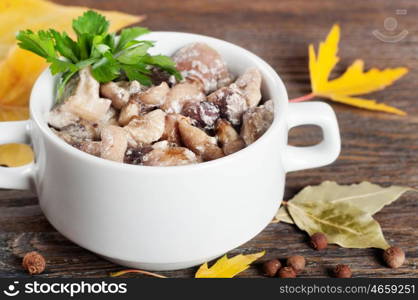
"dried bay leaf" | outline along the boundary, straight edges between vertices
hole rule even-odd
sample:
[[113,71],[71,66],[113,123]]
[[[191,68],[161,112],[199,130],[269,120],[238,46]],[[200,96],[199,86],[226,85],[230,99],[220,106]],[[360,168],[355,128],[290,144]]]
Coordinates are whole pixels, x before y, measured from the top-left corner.
[[329,191],[323,194],[323,199],[334,203],[341,202],[348,202],[355,205],[362,210],[372,215],[378,212],[385,206],[390,204],[399,198],[403,193],[414,190],[408,187],[400,186],[381,187],[381,186],[367,182],[363,182],[359,184],[348,185],[338,185],[336,182],[326,181],[319,186],[324,190]]
[[258,259],[265,255],[265,251],[246,255],[240,254],[235,256],[229,259],[225,254],[221,259],[217,260],[215,264],[209,268],[208,267],[207,263],[202,264],[195,275],[195,278],[231,278],[245,270],[248,269],[249,265]]
[[[326,181],[317,186],[309,186],[305,188],[289,201],[296,202],[301,202],[313,200],[316,201],[320,200],[327,202],[337,203],[341,202],[346,203],[350,203],[363,211],[373,215],[385,206],[390,204],[399,198],[403,193],[414,190],[408,187],[398,186],[383,187],[369,182],[363,182],[359,184],[345,185],[340,185],[332,181]],[[282,221],[288,223],[293,223],[290,216],[286,216],[287,210],[283,208],[280,208],[273,221],[274,222]]]
[[294,224],[294,223],[286,207],[287,206],[282,205],[279,209],[271,223],[275,223],[282,222],[290,224]]
[[311,199],[303,201],[291,201],[287,202],[287,208],[292,218],[297,226],[311,235],[317,232],[323,232],[327,237],[329,243],[334,243],[347,248],[378,248],[385,249],[389,246],[384,237],[381,229],[379,223],[372,218],[371,214],[365,212],[348,202],[334,202]]

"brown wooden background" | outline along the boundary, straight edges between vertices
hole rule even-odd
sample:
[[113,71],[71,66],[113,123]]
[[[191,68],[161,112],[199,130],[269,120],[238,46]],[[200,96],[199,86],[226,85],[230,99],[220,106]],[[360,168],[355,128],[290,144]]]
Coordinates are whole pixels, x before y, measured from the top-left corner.
[[[321,41],[326,35],[334,22],[342,26],[341,60],[336,73],[341,72],[356,58],[364,58],[367,67],[388,67],[405,66],[410,68],[409,74],[387,90],[371,95],[384,102],[398,107],[410,113],[407,117],[402,117],[365,111],[333,103],[340,122],[343,149],[340,158],[333,166],[289,174],[285,198],[289,198],[306,185],[318,184],[325,180],[334,180],[345,185],[366,180],[385,185],[396,184],[418,188],[418,76],[416,72],[418,64],[418,2],[411,0],[392,1],[352,0],[348,4],[335,0],[286,0],[282,1],[268,0],[204,0],[160,1],[150,0],[132,1],[120,0],[56,0],[61,4],[83,5],[104,9],[118,9],[129,13],[146,14],[148,19],[142,24],[153,30],[183,31],[204,34],[227,40],[246,48],[262,57],[275,68],[286,84],[291,99],[308,93],[310,88],[307,64],[307,49],[308,43]],[[271,224],[256,238],[230,253],[235,254],[266,250],[266,259],[297,254],[304,255],[308,262],[306,271],[300,276],[307,277],[321,277],[329,275],[329,268],[338,263],[346,263],[352,267],[355,277],[418,277],[418,194],[409,193],[394,204],[385,208],[376,215],[389,241],[405,249],[407,253],[407,262],[402,268],[394,270],[384,267],[380,258],[380,251],[373,249],[344,249],[333,245],[323,252],[315,252],[306,245],[306,235],[290,224]],[[48,265],[44,277],[104,277],[120,268],[75,245],[56,232],[42,215],[35,195],[29,192],[2,190],[0,194],[0,277],[26,276],[21,267],[21,256],[28,251],[37,250],[44,254]],[[378,29],[383,33],[389,34],[384,27],[384,19],[395,16],[399,27],[394,31],[408,30],[408,37],[397,43],[384,43],[373,36],[373,30]],[[293,129],[290,142],[297,145],[313,144],[321,139],[321,133],[313,127]],[[196,269],[160,273],[172,277],[191,277]],[[243,277],[256,277],[262,275],[256,266],[239,275]],[[408,10],[406,15],[396,15],[396,9]]]

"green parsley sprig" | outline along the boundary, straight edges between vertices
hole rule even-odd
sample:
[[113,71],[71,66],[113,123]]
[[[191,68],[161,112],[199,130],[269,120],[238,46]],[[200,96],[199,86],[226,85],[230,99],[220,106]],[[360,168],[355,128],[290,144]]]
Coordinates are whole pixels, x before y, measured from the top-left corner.
[[166,71],[181,81],[181,76],[170,57],[162,55],[148,55],[148,49],[154,46],[154,41],[136,40],[139,36],[151,32],[147,29],[142,27],[135,27],[123,29],[118,37],[113,33],[108,33],[109,21],[103,16],[92,10],[88,10],[81,16],[73,20],[72,27],[78,39],[74,40],[65,32],[58,32],[53,29],[39,31],[35,33],[30,30],[18,31],[17,38],[19,47],[32,52],[46,59],[50,64],[51,74],[61,74],[57,90],[57,99],[61,98],[65,87],[69,80],[81,69],[91,65],[93,77],[100,82],[108,82],[125,75],[130,80],[137,80],[144,85],[151,85],[150,72],[151,67],[156,67]]

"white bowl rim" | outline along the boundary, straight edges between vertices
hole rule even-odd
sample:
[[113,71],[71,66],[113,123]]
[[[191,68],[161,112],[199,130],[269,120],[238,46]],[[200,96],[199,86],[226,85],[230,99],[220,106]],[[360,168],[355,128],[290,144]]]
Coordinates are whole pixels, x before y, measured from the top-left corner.
[[[44,117],[38,113],[34,113],[34,106],[36,105],[32,99],[36,97],[43,98],[35,94],[36,89],[33,87],[30,99],[30,112],[31,118],[38,126],[46,137],[57,146],[62,147],[63,151],[67,151],[73,155],[77,156],[81,159],[85,159],[90,162],[111,168],[120,168],[133,171],[134,170],[159,171],[163,170],[167,172],[184,170],[190,170],[198,168],[215,167],[229,160],[239,159],[247,152],[253,150],[272,136],[280,125],[285,119],[288,105],[287,100],[287,91],[283,82],[277,73],[268,63],[252,52],[232,43],[216,38],[204,35],[183,32],[165,31],[154,31],[142,37],[157,35],[179,35],[196,39],[201,39],[210,40],[218,43],[222,43],[238,52],[242,53],[254,60],[264,69],[277,85],[276,90],[283,93],[282,97],[271,97],[274,104],[274,117],[273,122],[269,128],[257,141],[234,153],[217,159],[201,163],[176,166],[150,166],[127,164],[104,159],[84,152],[68,144],[51,131]],[[36,86],[41,78],[48,76],[53,80],[48,67],[37,79],[34,86]],[[279,98],[283,99],[279,104]]]

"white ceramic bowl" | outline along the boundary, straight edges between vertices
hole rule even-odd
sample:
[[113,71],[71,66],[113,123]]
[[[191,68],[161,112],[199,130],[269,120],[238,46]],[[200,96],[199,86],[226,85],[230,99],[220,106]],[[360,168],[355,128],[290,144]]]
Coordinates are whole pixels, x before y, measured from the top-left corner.
[[[276,72],[264,61],[250,52],[230,43],[214,38],[193,34],[170,32],[153,32],[146,38],[157,42],[152,54],[160,53],[170,55],[182,46],[192,42],[205,42],[221,53],[233,73],[241,75],[247,67],[256,67],[261,71],[263,79],[262,90],[265,99],[273,98],[275,109],[275,119],[269,130],[255,143],[236,153],[220,159],[194,165],[170,167],[151,167],[122,164],[95,157],[73,148],[60,139],[48,128],[46,116],[54,102],[54,90],[55,80],[47,69],[39,78],[33,88],[30,103],[30,121],[0,123],[0,143],[22,142],[32,144],[36,155],[35,163],[17,168],[0,168],[0,187],[20,189],[35,188],[40,205],[47,218],[58,231],[75,243],[121,265],[152,270],[171,270],[193,266],[221,255],[251,239],[268,225],[282,201],[286,172],[321,166],[331,163],[337,158],[340,150],[340,137],[335,114],[329,105],[317,102],[294,104],[289,104],[285,87]],[[302,124],[314,124],[322,127],[324,139],[320,144],[309,147],[294,147],[287,145],[288,129]]]

